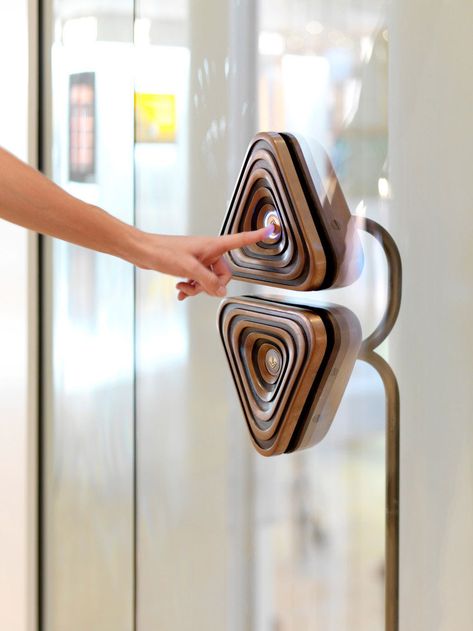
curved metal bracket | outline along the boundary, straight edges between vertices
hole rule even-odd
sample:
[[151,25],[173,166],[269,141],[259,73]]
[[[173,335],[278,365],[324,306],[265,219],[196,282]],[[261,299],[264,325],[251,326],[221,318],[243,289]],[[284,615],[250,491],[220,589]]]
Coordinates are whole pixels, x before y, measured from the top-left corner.
[[386,309],[378,325],[370,335],[363,340],[358,357],[373,367],[381,377],[385,393],[386,407],[386,549],[385,626],[386,631],[398,631],[399,625],[399,474],[400,452],[400,403],[398,382],[390,365],[375,350],[389,335],[397,319],[400,308],[402,292],[402,264],[398,248],[392,237],[385,229],[372,219],[356,216],[357,226],[371,235],[379,242],[385,254],[388,265],[388,292]]
[[388,292],[387,305],[384,314],[376,328],[367,338],[363,340],[359,355],[360,359],[363,359],[363,355],[375,350],[387,337],[391,331],[397,319],[400,309],[402,290],[402,267],[400,253],[394,240],[387,230],[372,219],[355,215],[356,224],[358,228],[366,232],[375,238],[382,247],[386,257],[388,265]]

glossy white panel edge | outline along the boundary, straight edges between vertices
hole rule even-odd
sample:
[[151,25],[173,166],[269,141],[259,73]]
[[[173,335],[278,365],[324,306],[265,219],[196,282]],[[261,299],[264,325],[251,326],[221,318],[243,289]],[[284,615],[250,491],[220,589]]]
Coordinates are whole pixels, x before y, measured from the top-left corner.
[[400,382],[401,416],[400,631],[469,631],[473,626],[473,422],[473,325],[473,186],[471,153],[473,145],[473,85],[471,73],[473,53],[473,5],[469,2],[437,3],[426,0],[398,0],[391,5],[390,44],[390,164],[393,194],[392,231],[400,246],[404,269],[404,288],[401,315],[392,337],[393,363]]
[[[37,236],[10,224],[0,221],[0,520],[0,628],[12,631],[32,631],[37,628],[36,580],[37,536],[37,248]],[[0,145],[35,166],[37,151],[37,0],[17,0],[0,4],[0,54],[2,59],[15,61],[0,65],[0,81],[4,89],[0,103]]]

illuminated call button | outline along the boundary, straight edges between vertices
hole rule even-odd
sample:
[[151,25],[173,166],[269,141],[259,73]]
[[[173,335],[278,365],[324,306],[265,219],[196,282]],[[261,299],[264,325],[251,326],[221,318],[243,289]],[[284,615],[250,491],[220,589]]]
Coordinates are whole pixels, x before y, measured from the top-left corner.
[[280,218],[278,213],[276,209],[272,209],[267,211],[264,217],[264,223],[263,221],[265,227],[272,225],[274,226],[274,231],[272,235],[268,237],[267,241],[274,242],[280,239],[281,235],[281,225]]

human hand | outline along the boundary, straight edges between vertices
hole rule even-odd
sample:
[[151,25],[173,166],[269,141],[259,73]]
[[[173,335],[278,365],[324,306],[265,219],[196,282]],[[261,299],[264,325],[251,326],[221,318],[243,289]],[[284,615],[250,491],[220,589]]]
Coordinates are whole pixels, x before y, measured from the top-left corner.
[[188,279],[175,284],[178,291],[178,300],[182,301],[186,298],[204,292],[209,295],[222,297],[226,295],[226,286],[231,278],[231,272],[224,258],[224,254],[233,249],[241,248],[261,241],[269,237],[275,229],[272,225],[262,229],[215,237],[172,236],[143,233],[140,242],[140,253],[133,261],[137,266],[146,269],[153,269],[171,275]]
[[71,196],[37,171],[0,148],[0,217],[34,231],[100,252],[119,257],[139,267],[158,271],[189,280],[177,284],[179,300],[204,292],[213,296],[224,296],[231,273],[223,257],[228,250],[244,247],[265,239],[272,233],[273,226],[254,231],[216,237],[194,237],[158,235],[145,232],[120,220],[102,209]]

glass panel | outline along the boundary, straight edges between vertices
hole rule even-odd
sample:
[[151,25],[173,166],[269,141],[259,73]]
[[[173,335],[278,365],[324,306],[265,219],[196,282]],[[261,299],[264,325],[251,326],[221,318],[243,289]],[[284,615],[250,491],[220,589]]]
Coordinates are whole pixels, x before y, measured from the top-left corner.
[[[44,429],[44,628],[50,631],[130,631],[133,619],[133,269],[124,262],[57,241],[48,243],[47,298],[48,345],[45,371],[48,376]],[[51,150],[54,179],[72,194],[100,206],[126,221],[133,222],[133,67],[132,62],[133,2],[57,0],[54,5],[54,40],[52,46],[53,133]]]
[[[381,381],[371,367],[358,362],[331,431],[322,444],[309,451],[267,460],[253,453],[215,325],[216,301],[203,298],[176,303],[174,281],[148,272],[137,273],[138,628],[257,630],[321,629],[334,631],[383,629],[384,551],[384,401]],[[247,145],[257,129],[301,132],[313,148],[315,139],[323,144],[334,164],[352,210],[386,222],[390,187],[386,176],[387,142],[387,37],[383,2],[265,2],[208,0],[203,11],[200,3],[139,1],[134,35],[137,46],[136,87],[137,143],[135,147],[137,222],[142,229],[162,232],[215,233],[219,230]],[[328,292],[331,300],[347,304],[357,313],[367,334],[376,323],[385,303],[385,265],[382,254],[367,237],[364,242],[366,263],[362,278],[351,289]],[[237,295],[249,288],[235,283],[230,290]],[[250,291],[264,294],[266,290],[253,286]]]
[[[138,477],[138,629],[232,629],[240,631],[249,625],[251,559],[245,554],[251,541],[249,534],[250,489],[245,474],[249,464],[250,453],[235,394],[231,386],[215,324],[217,301],[209,299],[176,302],[175,280],[144,271],[137,274],[137,455]],[[203,4],[171,1],[137,3],[135,34],[137,48],[136,83],[137,132],[136,157],[136,220],[139,228],[156,232],[216,234],[219,230],[245,146],[254,129],[254,108],[241,115],[248,103],[248,90],[254,99],[254,57],[245,50],[230,60],[229,47],[234,46],[229,29],[230,21],[247,19],[253,12],[242,3],[239,12],[228,3],[215,0]],[[155,124],[145,122],[144,102],[155,105],[148,110]],[[238,80],[235,75],[236,63],[240,64]],[[254,16],[244,24],[254,26]]]
[[[256,583],[255,602],[257,628],[287,630],[295,628],[334,630],[378,630],[384,627],[385,414],[383,385],[373,369],[359,361],[327,438],[315,448],[269,463],[257,459],[255,526],[257,541],[255,548]],[[385,7],[382,2],[301,2],[260,0],[258,89],[259,95],[259,129],[285,130],[303,137],[311,149],[320,172],[325,166],[316,145],[321,142],[334,167],[352,212],[387,222],[389,187],[387,176],[387,37]],[[370,238],[364,235],[365,266],[363,275],[351,288],[314,293],[309,300],[324,299],[348,305],[359,315],[366,336],[378,322],[386,299],[385,264],[382,251]]]

